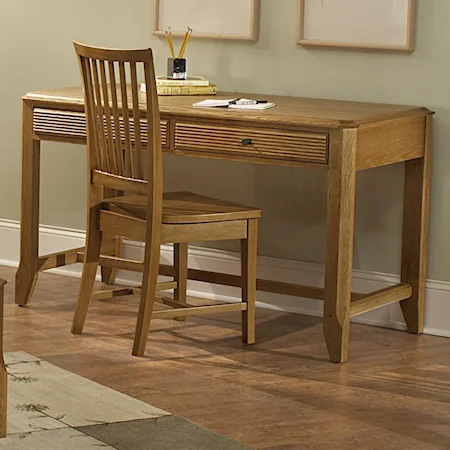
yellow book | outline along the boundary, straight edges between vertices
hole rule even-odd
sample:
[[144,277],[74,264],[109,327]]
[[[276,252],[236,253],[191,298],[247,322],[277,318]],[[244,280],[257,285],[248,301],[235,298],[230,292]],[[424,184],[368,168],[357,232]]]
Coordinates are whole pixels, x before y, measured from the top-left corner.
[[217,85],[201,86],[163,86],[157,85],[157,94],[162,96],[175,95],[217,95]]
[[180,79],[175,79],[165,76],[156,76],[156,84],[159,86],[209,86],[210,84],[209,80],[203,77],[199,76],[188,76],[187,79],[182,80]]

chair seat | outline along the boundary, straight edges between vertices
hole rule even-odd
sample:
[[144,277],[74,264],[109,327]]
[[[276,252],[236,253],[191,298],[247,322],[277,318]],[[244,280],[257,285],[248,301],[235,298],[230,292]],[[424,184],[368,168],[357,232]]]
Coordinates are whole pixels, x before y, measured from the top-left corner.
[[[255,219],[261,217],[262,213],[261,209],[248,207],[204,196],[189,192],[172,192],[163,194],[163,210],[162,215],[164,224],[183,224],[228,221]],[[118,208],[129,214],[142,219],[146,220],[146,213],[147,197],[140,195],[129,195],[118,197],[110,198],[103,201],[104,206],[108,209]]]

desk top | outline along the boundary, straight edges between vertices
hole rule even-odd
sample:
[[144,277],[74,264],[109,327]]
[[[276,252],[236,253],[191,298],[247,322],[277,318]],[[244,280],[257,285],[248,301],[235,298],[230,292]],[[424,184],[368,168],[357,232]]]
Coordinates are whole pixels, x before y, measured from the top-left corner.
[[[192,103],[211,97],[201,96],[159,96],[160,115],[167,114],[185,116],[211,118],[227,120],[240,120],[252,122],[271,122],[302,126],[336,128],[355,128],[361,125],[405,117],[416,117],[429,115],[434,113],[423,107],[368,103],[334,100],[291,97],[260,94],[247,94],[222,92],[216,98],[236,98],[263,99],[276,103],[276,107],[264,111],[248,110],[244,111],[219,108],[193,108]],[[29,92],[22,99],[32,101],[37,106],[84,111],[84,105],[83,91],[81,87]],[[143,110],[145,106],[143,95],[141,93],[143,102]]]

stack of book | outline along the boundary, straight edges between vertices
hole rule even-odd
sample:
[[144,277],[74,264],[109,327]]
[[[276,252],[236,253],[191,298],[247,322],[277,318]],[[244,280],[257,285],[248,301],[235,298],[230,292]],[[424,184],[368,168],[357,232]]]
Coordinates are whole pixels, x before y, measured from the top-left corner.
[[[158,95],[164,96],[173,95],[217,95],[217,85],[211,83],[206,78],[198,76],[187,77],[185,80],[174,79],[166,76],[156,76],[157,91]],[[144,82],[141,86],[141,91],[145,93],[145,85]]]

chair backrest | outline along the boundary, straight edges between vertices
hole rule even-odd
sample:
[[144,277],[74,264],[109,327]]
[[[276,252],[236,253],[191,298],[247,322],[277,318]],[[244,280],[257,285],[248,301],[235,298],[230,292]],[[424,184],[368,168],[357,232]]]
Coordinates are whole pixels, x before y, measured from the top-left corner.
[[[162,205],[162,155],[160,123],[153,58],[151,49],[121,50],[94,47],[74,42],[75,49],[78,55],[84,88],[90,174],[92,182],[109,188],[148,195],[154,202],[153,207]],[[146,94],[140,93],[137,74],[143,70],[146,87]],[[147,160],[147,174],[144,168],[144,154]]]

